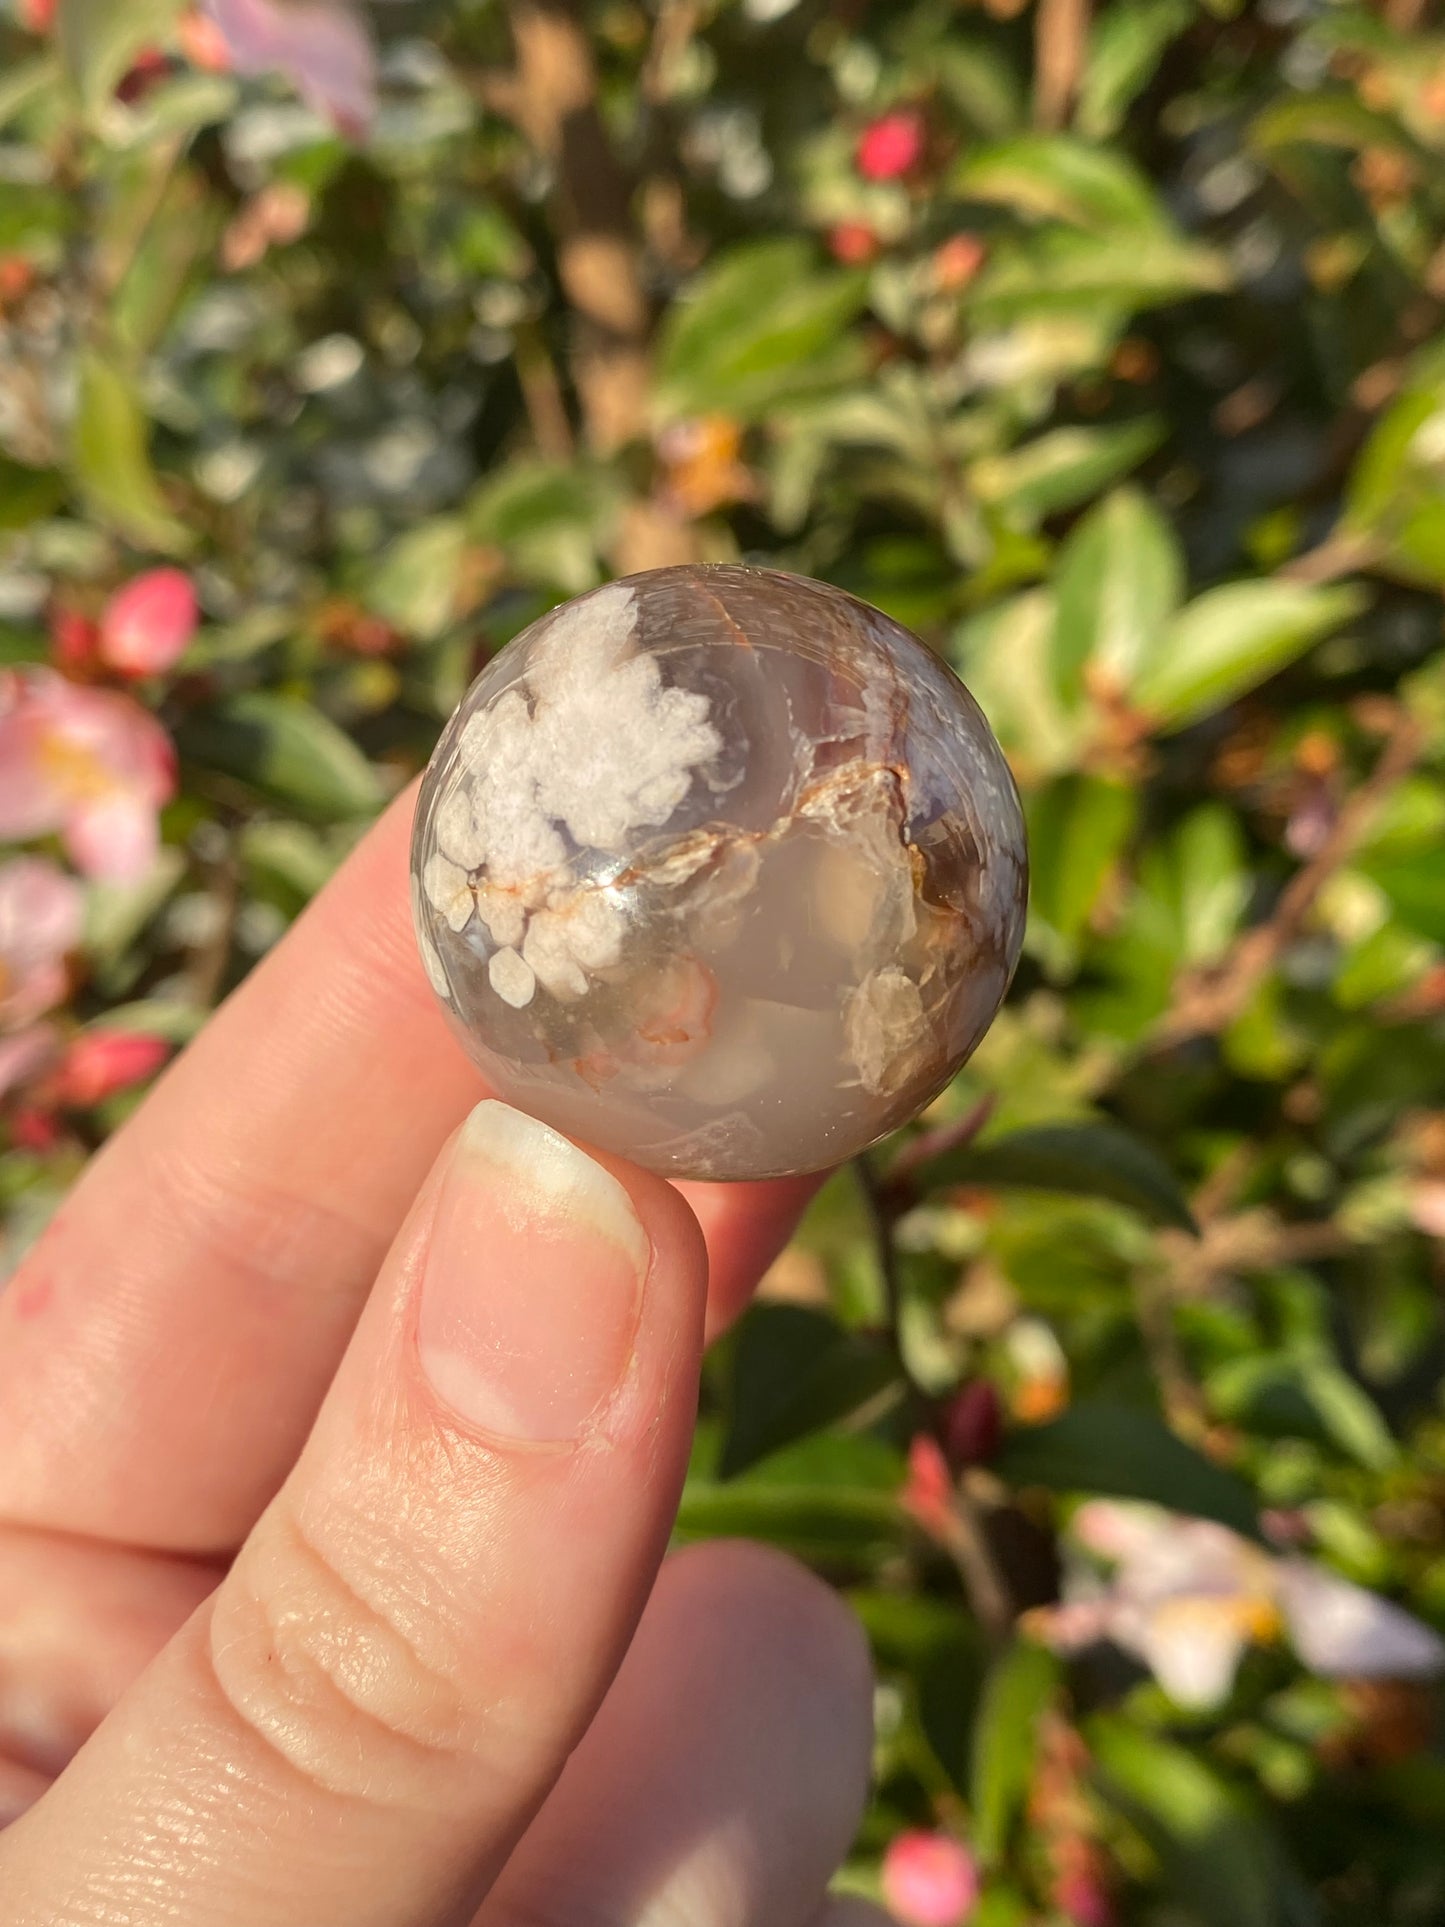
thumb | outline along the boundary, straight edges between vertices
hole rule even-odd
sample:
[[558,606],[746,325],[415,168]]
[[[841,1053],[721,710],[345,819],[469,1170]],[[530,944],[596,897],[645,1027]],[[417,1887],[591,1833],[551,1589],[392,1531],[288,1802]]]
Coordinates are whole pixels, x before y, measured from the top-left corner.
[[484,1893],[595,1712],[628,1643],[666,1544],[692,1434],[706,1269],[696,1224],[669,1185],[610,1160],[594,1159],[524,1115],[490,1101],[478,1107],[433,1172],[387,1262],[303,1455],[219,1588],[133,1688],[45,1798],[0,1841],[6,1927],[145,1918],[266,1927],[409,1927],[451,1919]]

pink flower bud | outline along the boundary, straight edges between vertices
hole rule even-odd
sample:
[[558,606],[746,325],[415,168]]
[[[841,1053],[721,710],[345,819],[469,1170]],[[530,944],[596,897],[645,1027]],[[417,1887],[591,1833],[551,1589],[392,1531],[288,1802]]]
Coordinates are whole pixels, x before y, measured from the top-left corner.
[[946,1835],[918,1830],[902,1833],[889,1846],[882,1865],[882,1891],[886,1904],[903,1927],[959,1927],[972,1913],[979,1896],[979,1877],[974,1858],[961,1843]]
[[837,224],[828,232],[828,248],[835,259],[845,265],[865,265],[875,259],[880,251],[879,237],[868,224],[860,221],[845,221]]
[[86,1109],[153,1076],[170,1052],[169,1043],[153,1035],[115,1030],[96,1030],[82,1033],[73,1040],[45,1089],[45,1095],[56,1108]]
[[858,172],[866,179],[879,182],[895,179],[908,173],[917,165],[924,151],[924,129],[921,117],[911,110],[899,110],[880,117],[864,130],[857,144],[855,159]]
[[908,1476],[899,1496],[904,1510],[926,1531],[935,1534],[947,1527],[952,1510],[953,1487],[948,1465],[937,1442],[927,1434],[918,1434],[911,1443],[908,1456]]
[[164,673],[181,657],[195,633],[198,617],[197,599],[191,579],[176,568],[159,568],[139,575],[112,596],[101,618],[99,652],[106,666],[127,677],[138,678]]

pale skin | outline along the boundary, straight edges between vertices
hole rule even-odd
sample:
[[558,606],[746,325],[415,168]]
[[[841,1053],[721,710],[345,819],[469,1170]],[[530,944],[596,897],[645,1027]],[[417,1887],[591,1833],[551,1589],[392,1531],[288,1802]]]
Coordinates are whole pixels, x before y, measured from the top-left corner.
[[485,1098],[436,1009],[413,947],[405,887],[410,798],[403,798],[94,1163],[0,1299],[0,1824],[0,1927],[879,1927],[881,1915],[826,1892],[864,1803],[870,1745],[871,1676],[861,1635],[833,1594],[790,1560],[739,1543],[664,1555],[689,1446],[703,1338],[736,1315],[805,1203],[810,1182],[681,1187],[544,1137],[526,1121]]

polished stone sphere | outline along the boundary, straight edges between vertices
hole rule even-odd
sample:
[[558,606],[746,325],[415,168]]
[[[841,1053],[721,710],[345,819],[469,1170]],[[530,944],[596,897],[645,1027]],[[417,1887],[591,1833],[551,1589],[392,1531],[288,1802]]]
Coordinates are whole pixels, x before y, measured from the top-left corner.
[[1019,801],[1002,753],[968,690],[928,648],[888,617],[835,588],[783,573],[721,564],[663,569],[616,582],[552,610],[499,653],[476,680],[443,734],[421,789],[412,848],[413,909],[426,973],[494,1093],[565,1132],[670,1176],[739,1180],[818,1169],[854,1154],[914,1115],[957,1071],[993,1020],[1019,956],[1026,904],[1026,844]]

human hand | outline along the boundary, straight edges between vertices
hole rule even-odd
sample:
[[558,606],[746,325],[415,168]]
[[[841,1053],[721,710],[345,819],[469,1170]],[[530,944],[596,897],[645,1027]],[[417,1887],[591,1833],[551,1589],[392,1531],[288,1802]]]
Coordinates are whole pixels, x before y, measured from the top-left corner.
[[593,1157],[483,1094],[443,1026],[416,960],[405,907],[407,802],[400,803],[94,1163],[0,1299],[0,1819],[0,1926],[431,1927],[433,1923],[687,1923],[689,1927],[838,1927],[874,1916],[823,1894],[865,1796],[870,1678],[860,1635],[831,1594],[791,1561],[740,1544],[699,1547],[660,1566],[688,1453],[704,1321],[726,1323],[789,1230],[807,1183],[676,1188],[611,1158]]

